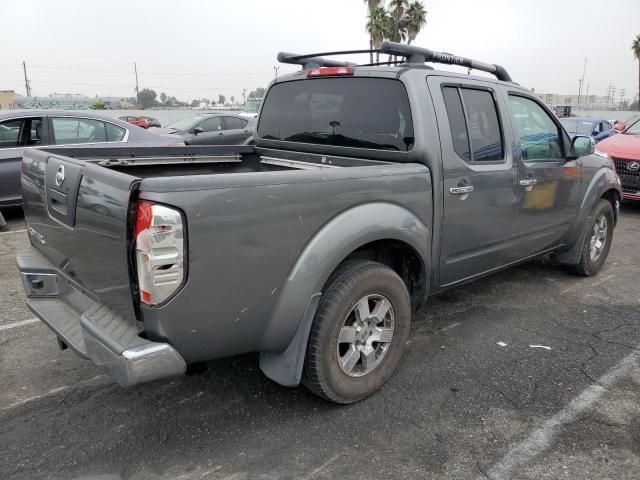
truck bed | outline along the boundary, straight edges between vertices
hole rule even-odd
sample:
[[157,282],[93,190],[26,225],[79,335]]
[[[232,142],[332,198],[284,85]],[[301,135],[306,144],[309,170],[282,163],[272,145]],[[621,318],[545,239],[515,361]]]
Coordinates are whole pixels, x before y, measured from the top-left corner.
[[[93,302],[106,305],[123,325],[132,325],[149,341],[170,342],[188,363],[252,351],[282,351],[290,341],[311,298],[322,290],[323,274],[354,249],[383,238],[407,238],[417,243],[412,247],[426,259],[431,233],[427,227],[432,219],[431,182],[428,167],[414,163],[399,163],[270,149],[236,146],[232,147],[204,147],[30,150],[24,154],[22,179],[26,220],[32,245],[49,261],[57,276],[75,284],[77,292]],[[140,199],[180,210],[184,221],[186,281],[182,289],[168,303],[151,308],[138,302],[132,241],[135,205]],[[65,175],[64,182],[56,183],[61,167]]]

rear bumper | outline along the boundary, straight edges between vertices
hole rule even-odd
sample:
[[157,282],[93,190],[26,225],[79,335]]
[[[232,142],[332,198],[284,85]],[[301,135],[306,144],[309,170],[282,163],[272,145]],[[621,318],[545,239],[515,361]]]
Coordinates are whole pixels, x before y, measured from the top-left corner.
[[17,254],[17,262],[30,310],[58,335],[60,339],[80,356],[91,360],[121,386],[128,386],[183,374],[186,369],[185,361],[169,343],[152,342],[139,336],[139,330],[136,326],[64,275],[32,246]]

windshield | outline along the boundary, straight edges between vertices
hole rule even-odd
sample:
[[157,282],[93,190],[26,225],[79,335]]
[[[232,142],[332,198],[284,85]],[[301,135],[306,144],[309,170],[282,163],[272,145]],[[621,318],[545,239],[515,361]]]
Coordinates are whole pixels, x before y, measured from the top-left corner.
[[593,128],[593,121],[587,121],[574,118],[568,119],[560,119],[561,123],[568,132],[572,134],[587,135],[591,135]]
[[166,128],[170,128],[178,130],[188,130],[192,128],[196,124],[202,120],[203,120],[207,117],[199,116],[193,116],[189,117],[185,117],[178,120],[166,126]]
[[640,119],[636,119],[634,123],[624,131],[624,135],[625,134],[637,135],[640,134]]
[[290,81],[274,85],[269,91],[262,109],[258,127],[258,135],[264,139],[349,147],[407,151],[413,147],[414,135],[408,98],[403,83],[394,79],[351,77],[334,77],[308,80]]
[[262,100],[261,98],[259,99],[247,99],[245,103],[245,112],[248,113],[258,113]]

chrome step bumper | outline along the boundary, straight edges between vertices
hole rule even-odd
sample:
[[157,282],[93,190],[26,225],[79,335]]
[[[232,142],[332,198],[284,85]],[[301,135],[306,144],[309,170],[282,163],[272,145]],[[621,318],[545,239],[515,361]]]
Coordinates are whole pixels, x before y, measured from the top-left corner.
[[87,292],[63,274],[32,246],[17,254],[17,262],[26,294],[28,307],[39,318],[73,350],[82,357],[90,359],[121,386],[128,386],[183,374],[186,369],[185,361],[175,349],[167,343],[154,342],[140,337],[138,328],[131,322]]

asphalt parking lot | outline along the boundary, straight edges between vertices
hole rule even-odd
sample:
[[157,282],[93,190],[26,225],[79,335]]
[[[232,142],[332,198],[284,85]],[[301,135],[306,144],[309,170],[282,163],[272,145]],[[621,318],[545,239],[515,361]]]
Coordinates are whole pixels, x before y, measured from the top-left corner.
[[12,231],[0,236],[0,479],[260,479],[399,478],[456,479],[477,478],[552,479],[639,478],[640,463],[640,205],[625,205],[607,264],[596,278],[577,278],[542,260],[526,264],[435,297],[414,320],[410,339],[397,374],[379,393],[348,408],[323,402],[303,389],[285,389],[266,379],[259,371],[255,354],[209,363],[206,373],[124,389],[112,384],[90,363],[58,348],[53,334],[27,310],[14,263],[15,252],[28,242],[20,214],[11,214],[7,220]]

